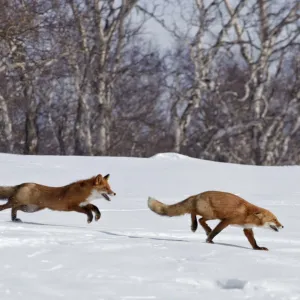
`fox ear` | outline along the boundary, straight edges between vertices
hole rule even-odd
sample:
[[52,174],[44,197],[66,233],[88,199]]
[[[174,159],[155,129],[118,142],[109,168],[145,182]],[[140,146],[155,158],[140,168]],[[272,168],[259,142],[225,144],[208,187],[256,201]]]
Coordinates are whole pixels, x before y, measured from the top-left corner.
[[259,212],[255,213],[255,216],[259,218],[260,220],[264,217],[263,213]]
[[94,183],[94,185],[100,185],[102,181],[103,178],[101,174],[100,174],[96,176]]
[[108,174],[104,176],[104,179],[107,180],[109,179],[110,175],[111,174]]

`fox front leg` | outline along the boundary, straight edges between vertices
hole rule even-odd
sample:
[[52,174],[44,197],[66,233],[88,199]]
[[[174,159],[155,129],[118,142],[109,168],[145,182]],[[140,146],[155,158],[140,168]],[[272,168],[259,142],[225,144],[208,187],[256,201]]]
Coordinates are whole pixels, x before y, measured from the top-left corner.
[[93,205],[94,204],[89,204],[84,207],[87,208],[89,210],[94,212],[95,214],[95,221],[97,221],[101,218],[101,214],[97,206]]
[[87,222],[90,223],[91,223],[93,219],[93,215],[91,210],[86,208],[86,205],[85,207],[75,206],[72,210],[77,212],[82,213],[87,215]]
[[247,238],[253,249],[258,250],[264,250],[268,251],[268,248],[264,247],[262,247],[258,246],[254,237],[254,234],[252,229],[243,229],[244,233]]

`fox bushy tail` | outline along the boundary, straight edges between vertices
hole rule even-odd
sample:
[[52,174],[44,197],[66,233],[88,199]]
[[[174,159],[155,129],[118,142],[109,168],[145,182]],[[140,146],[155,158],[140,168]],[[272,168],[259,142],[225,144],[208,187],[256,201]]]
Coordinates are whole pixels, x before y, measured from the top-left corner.
[[16,186],[0,186],[0,200],[4,200],[9,198],[9,197],[13,196],[13,195],[15,192],[17,188]]
[[192,203],[191,199],[189,198],[186,199],[182,201],[172,205],[167,205],[149,196],[148,201],[148,207],[154,212],[159,215],[172,217],[175,216],[180,216],[189,213],[191,213]]

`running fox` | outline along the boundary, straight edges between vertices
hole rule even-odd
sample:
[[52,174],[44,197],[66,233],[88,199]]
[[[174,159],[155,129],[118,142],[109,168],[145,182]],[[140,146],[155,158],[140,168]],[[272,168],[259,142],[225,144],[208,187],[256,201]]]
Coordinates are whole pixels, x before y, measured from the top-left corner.
[[[255,227],[264,227],[277,231],[283,227],[274,214],[263,208],[256,206],[233,194],[220,191],[207,191],[196,195],[192,196],[178,203],[171,205],[166,205],[150,197],[148,199],[148,207],[154,212],[160,215],[172,217],[187,214],[191,214],[191,229],[194,233],[198,227],[197,218],[197,214],[203,217],[199,219],[199,223],[205,231],[207,236],[206,243],[213,243],[213,238],[229,225],[236,225],[242,227],[245,235],[253,248],[257,250],[269,250],[265,247],[261,247],[257,245],[252,228]],[[218,225],[212,230],[205,221],[219,219],[220,221]]]
[[96,205],[89,203],[93,200],[102,197],[109,201],[110,201],[109,195],[117,195],[111,189],[108,182],[109,174],[103,177],[100,173],[99,175],[84,180],[80,180],[64,186],[58,187],[54,187],[46,186],[35,183],[25,183],[14,186],[0,186],[0,199],[8,199],[7,203],[0,205],[0,211],[2,210],[11,208],[11,217],[12,221],[20,222],[21,220],[17,218],[17,211],[20,210],[24,212],[34,212],[42,210],[46,208],[58,211],[74,211],[88,215],[87,216],[87,222],[90,223],[93,219],[93,211],[95,214],[95,220],[98,221],[102,215]]

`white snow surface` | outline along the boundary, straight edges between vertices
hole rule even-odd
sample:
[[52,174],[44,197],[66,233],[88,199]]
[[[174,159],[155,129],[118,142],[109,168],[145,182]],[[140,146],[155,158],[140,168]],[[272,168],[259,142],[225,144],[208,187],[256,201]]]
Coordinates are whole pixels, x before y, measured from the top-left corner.
[[[99,300],[160,299],[164,300],[189,299],[288,299],[295,300],[300,298],[300,167],[259,167],[219,163],[195,159],[172,153],[162,153],[149,158],[98,157],[26,156],[0,154],[0,185],[15,185],[24,182],[36,182],[47,185],[58,186],[99,174],[110,174],[111,189],[117,193],[111,202],[101,199],[92,202],[100,208],[102,215],[100,221],[87,224],[86,216],[75,212],[56,212],[48,210],[32,213],[17,212],[23,223],[13,223],[10,219],[10,210],[0,211],[0,299],[44,300],[61,299],[92,299]],[[215,244],[205,244],[205,234],[201,227],[194,233],[190,231],[190,216],[168,218],[156,215],[147,206],[148,195],[168,204],[178,202],[189,196],[207,190],[220,190],[234,193],[255,204],[271,210],[285,227],[279,233],[265,229],[255,229],[255,236],[258,244],[269,248],[269,252],[252,250],[241,228],[228,227],[214,239]],[[218,221],[210,221],[210,225],[215,226]]]

